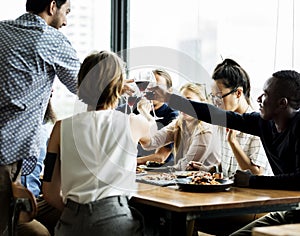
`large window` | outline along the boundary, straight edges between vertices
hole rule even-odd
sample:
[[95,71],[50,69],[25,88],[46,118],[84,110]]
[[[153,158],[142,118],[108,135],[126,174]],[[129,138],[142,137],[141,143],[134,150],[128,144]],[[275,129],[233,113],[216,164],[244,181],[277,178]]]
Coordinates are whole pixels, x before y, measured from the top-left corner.
[[[293,0],[209,0],[191,0],[187,1],[177,0],[129,0],[129,17],[128,21],[130,36],[128,42],[132,57],[128,59],[128,64],[135,66],[150,61],[154,67],[161,66],[169,70],[174,79],[174,85],[176,89],[184,82],[198,75],[194,73],[195,65],[201,65],[201,70],[206,72],[205,78],[210,81],[210,76],[214,67],[225,58],[231,58],[237,61],[249,73],[252,84],[252,97],[255,98],[260,91],[265,80],[275,71],[283,69],[294,69],[300,71],[300,13],[300,2]],[[62,32],[68,37],[77,51],[81,60],[93,50],[110,50],[111,0],[71,0],[71,12],[68,18],[68,26],[63,28]],[[54,101],[56,110],[60,118],[71,114],[71,104],[75,97],[56,81],[54,88]],[[0,20],[15,18],[25,12],[25,6],[26,0],[14,0],[6,2],[6,7],[1,8]]]
[[[299,1],[271,0],[249,0],[245,1],[233,0],[191,0],[187,1],[175,0],[153,0],[149,1],[131,0],[130,5],[130,48],[152,46],[169,48],[186,54],[201,64],[206,71],[211,75],[213,69],[222,59],[231,58],[237,61],[250,74],[253,90],[253,99],[261,89],[265,80],[271,76],[273,72],[283,69],[300,69],[300,16],[296,14],[300,13],[300,5]],[[158,60],[162,55],[157,53]]]

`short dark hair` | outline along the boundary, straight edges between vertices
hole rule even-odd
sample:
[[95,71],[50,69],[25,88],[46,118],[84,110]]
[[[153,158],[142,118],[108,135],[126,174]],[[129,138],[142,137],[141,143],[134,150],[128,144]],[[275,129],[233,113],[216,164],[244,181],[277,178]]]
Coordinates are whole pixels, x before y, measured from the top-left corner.
[[300,108],[300,75],[298,72],[291,70],[280,70],[282,71],[275,72],[272,76],[277,79],[278,83],[278,88],[288,100],[291,107],[297,110]]
[[38,14],[42,12],[49,6],[52,1],[55,1],[58,9],[64,4],[65,4],[67,0],[27,0],[26,5],[26,10],[27,12],[31,12],[35,14]]

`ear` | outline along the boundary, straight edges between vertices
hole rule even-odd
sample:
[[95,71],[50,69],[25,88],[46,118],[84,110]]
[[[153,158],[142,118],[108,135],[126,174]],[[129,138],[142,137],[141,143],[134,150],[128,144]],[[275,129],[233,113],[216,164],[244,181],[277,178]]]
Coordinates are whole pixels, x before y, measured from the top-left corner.
[[243,89],[242,88],[238,88],[236,92],[235,93],[238,99],[239,98],[241,97],[243,93]]
[[49,4],[48,14],[52,16],[53,15],[54,15],[57,9],[57,6],[55,1],[53,1],[55,0],[51,1],[50,6]]
[[287,98],[283,97],[284,98],[280,98],[279,103],[279,107],[282,108],[286,108],[288,106],[288,102],[289,103]]

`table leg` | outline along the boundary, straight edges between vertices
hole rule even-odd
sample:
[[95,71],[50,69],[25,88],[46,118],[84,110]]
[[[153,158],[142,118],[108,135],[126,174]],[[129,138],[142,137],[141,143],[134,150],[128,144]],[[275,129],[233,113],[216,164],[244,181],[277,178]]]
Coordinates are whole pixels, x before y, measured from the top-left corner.
[[187,229],[188,229],[187,224],[186,218],[186,214],[184,213],[171,212],[170,226],[169,231],[169,235],[189,235]]
[[187,226],[187,231],[186,235],[188,236],[192,236],[193,235],[194,227],[195,220],[191,220],[186,222]]

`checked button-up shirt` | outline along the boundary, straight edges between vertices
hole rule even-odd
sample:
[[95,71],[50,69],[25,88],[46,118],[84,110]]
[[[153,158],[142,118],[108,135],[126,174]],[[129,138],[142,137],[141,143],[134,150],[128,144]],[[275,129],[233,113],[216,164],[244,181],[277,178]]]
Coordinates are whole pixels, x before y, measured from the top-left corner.
[[22,173],[26,175],[32,171],[35,166],[37,158],[39,154],[39,141],[40,131],[44,115],[50,95],[52,86],[55,76],[72,92],[76,94],[77,82],[77,75],[80,67],[80,63],[75,51],[65,36],[56,29],[50,26],[39,16],[30,13],[26,13],[15,20],[3,21],[0,22],[0,124],[0,165],[6,165],[23,159],[23,166]]

